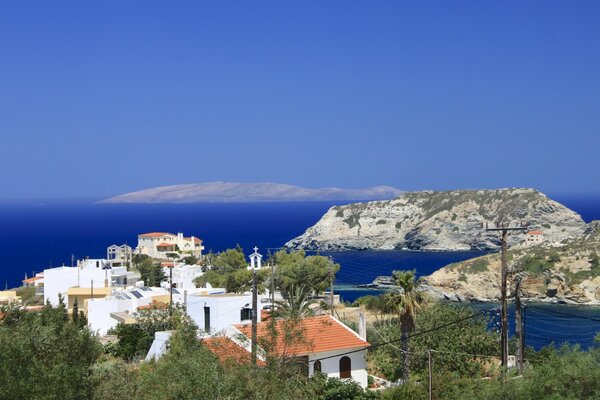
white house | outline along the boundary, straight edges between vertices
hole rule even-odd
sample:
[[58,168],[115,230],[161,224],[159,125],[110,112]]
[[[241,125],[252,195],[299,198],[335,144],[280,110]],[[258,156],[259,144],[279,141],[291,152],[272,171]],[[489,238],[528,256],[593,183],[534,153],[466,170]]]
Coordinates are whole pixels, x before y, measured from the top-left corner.
[[[279,357],[294,357],[296,361],[305,365],[309,376],[311,376],[316,372],[321,372],[330,377],[354,380],[364,388],[368,386],[366,364],[367,349],[371,346],[354,331],[335,318],[328,315],[322,315],[302,319],[296,328],[302,339],[291,343],[286,343],[282,335],[278,335],[275,345],[275,351]],[[228,332],[228,338],[249,351],[251,332],[251,325],[245,324],[233,325],[234,332]],[[269,322],[258,323],[257,332],[259,339],[268,339],[270,334]],[[282,319],[275,322],[275,330],[283,332],[289,328]]]
[[138,245],[136,249],[136,253],[141,254],[145,254],[153,258],[166,259],[166,253],[186,253],[196,257],[200,257],[204,248],[200,239],[193,236],[189,237],[184,237],[183,233],[174,234],[162,232],[152,232],[138,235]]
[[544,241],[544,235],[542,231],[540,230],[533,230],[526,233],[526,239],[524,245],[527,246],[532,246],[543,243]]
[[122,266],[126,266],[130,263],[132,258],[133,250],[129,245],[124,244],[122,245],[112,245],[107,248],[107,259],[112,267]]
[[98,288],[111,287],[117,285],[127,285],[137,279],[135,273],[130,272],[124,267],[119,267],[111,268],[109,262],[103,259],[85,259],[77,262],[77,266],[73,267],[63,266],[44,270],[43,277],[44,302],[49,302],[54,306],[58,305],[59,294],[67,300],[67,296],[69,288],[90,288],[94,287]]
[[[160,264],[164,269],[164,273],[168,281],[170,278],[172,272],[173,287],[183,289],[195,289],[196,287],[194,279],[204,274],[203,273],[201,267],[197,265],[187,265],[183,263],[164,262]],[[166,286],[168,288],[168,282],[164,282]]]
[[[232,294],[234,293],[208,294],[199,293],[188,296],[187,301],[187,313],[192,318],[199,328],[207,332],[219,332],[231,325],[243,323],[250,323],[252,318],[252,298],[251,294]],[[258,300],[257,309],[261,310],[262,306],[259,298]],[[257,317],[259,322],[261,316],[259,311]]]
[[[86,300],[87,319],[91,330],[100,334],[104,335],[112,328],[116,327],[119,322],[135,322],[136,314],[141,308],[147,307],[154,303],[168,304],[170,297],[169,288],[159,287],[153,287],[137,286],[124,289],[114,289],[111,294],[103,298],[97,298]],[[202,294],[207,295],[212,294],[224,293],[224,289],[217,288],[213,289],[194,288],[192,289],[174,289],[172,295],[173,303],[178,304],[185,304],[192,295],[197,294]]]

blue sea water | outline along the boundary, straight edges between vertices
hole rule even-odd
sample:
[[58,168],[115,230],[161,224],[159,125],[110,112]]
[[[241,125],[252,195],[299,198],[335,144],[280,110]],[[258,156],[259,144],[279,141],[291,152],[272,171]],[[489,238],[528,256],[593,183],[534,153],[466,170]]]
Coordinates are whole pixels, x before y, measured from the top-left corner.
[[[107,245],[127,243],[135,247],[138,233],[154,231],[181,232],[203,238],[206,250],[220,251],[240,244],[246,251],[257,245],[263,254],[279,249],[286,241],[302,233],[335,203],[325,202],[220,204],[121,205],[95,204],[88,202],[22,202],[0,204],[0,283],[10,287],[18,286],[26,274],[31,275],[51,266],[69,265],[72,253],[76,258],[93,257],[105,257]],[[326,253],[342,266],[336,278],[336,290],[345,301],[352,301],[363,295],[377,293],[372,290],[355,288],[356,284],[369,283],[378,275],[390,275],[394,269],[415,269],[418,275],[427,275],[445,265],[482,254],[475,252],[348,251]],[[600,327],[599,322],[578,318],[570,318],[582,323],[569,330],[564,324],[565,316],[539,315],[533,311],[528,329],[534,329],[527,342],[538,347],[548,342],[547,337],[590,345],[590,338]],[[558,198],[564,204],[580,213],[586,221],[600,218],[600,202],[598,198]],[[593,313],[600,321],[600,310],[589,308],[571,307],[568,312],[581,313]],[[552,331],[563,333],[567,336],[549,335]]]

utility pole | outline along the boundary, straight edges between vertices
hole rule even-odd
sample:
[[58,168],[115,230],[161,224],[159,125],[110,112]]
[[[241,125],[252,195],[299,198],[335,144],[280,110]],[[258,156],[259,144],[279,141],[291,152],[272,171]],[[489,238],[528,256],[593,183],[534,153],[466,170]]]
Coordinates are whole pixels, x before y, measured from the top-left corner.
[[529,228],[522,223],[520,227],[511,227],[506,223],[502,223],[500,227],[492,228],[488,228],[486,223],[486,231],[501,231],[501,366],[508,369],[508,324],[507,301],[507,278],[508,274],[507,255],[507,237],[509,231],[524,231]]
[[271,296],[271,313],[275,312],[274,311],[275,303],[274,299],[275,297],[275,272],[274,274],[275,268],[275,263],[271,262],[271,288],[270,292]]
[[431,351],[429,348],[427,352],[428,354],[428,391],[429,397],[428,395],[429,400],[433,400],[432,387],[433,389],[432,378],[432,356]]
[[522,280],[522,276],[518,275],[515,280],[515,322],[517,341],[517,352],[516,357],[518,370],[522,375],[524,368],[524,331],[521,299],[520,294],[520,289]]
[[257,269],[253,268],[252,289],[252,322],[251,345],[251,360],[253,365],[256,366],[257,364],[257,316],[258,312],[257,307],[257,281],[256,270]]
[[333,261],[330,255],[329,260],[329,268],[330,288],[330,304],[331,316],[334,316],[334,282],[333,265]]
[[169,296],[170,294],[169,303],[169,313],[170,317],[172,317],[173,307],[173,271],[175,264],[175,257],[173,257],[173,264],[170,268],[169,287]]

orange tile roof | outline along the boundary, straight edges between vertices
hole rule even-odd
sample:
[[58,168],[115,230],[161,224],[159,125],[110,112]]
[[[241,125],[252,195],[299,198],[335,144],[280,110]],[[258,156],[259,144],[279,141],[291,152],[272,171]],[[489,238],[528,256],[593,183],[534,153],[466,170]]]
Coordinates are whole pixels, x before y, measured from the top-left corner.
[[543,233],[543,232],[539,230],[535,230],[533,231],[529,231],[528,234],[533,235],[542,235]]
[[158,247],[173,247],[177,244],[173,243],[161,243],[156,245]]
[[[283,334],[278,335],[278,339],[275,348],[275,352],[279,355],[293,355],[298,356],[328,351],[339,350],[352,350],[370,347],[369,343],[362,339],[349,328],[336,319],[328,315],[303,318],[293,329],[298,331],[298,333],[301,338],[297,343],[285,344]],[[269,322],[260,322],[257,327],[257,334],[260,342],[261,339],[266,340],[270,335]],[[233,326],[247,337],[251,337],[251,324],[239,324]],[[288,328],[286,320],[277,320],[275,323],[275,328],[277,332],[282,332]]]
[[[218,337],[208,338],[201,341],[222,363],[250,364],[251,360],[251,354],[244,348],[227,337],[220,336]],[[263,366],[267,364],[262,360],[258,359],[256,364]]]
[[39,277],[35,276],[27,279],[22,280],[22,282],[26,284],[35,282],[36,281],[43,279],[43,277]]
[[164,232],[149,232],[151,233],[146,233],[138,235],[138,237],[153,237],[170,236],[176,236],[172,234]]

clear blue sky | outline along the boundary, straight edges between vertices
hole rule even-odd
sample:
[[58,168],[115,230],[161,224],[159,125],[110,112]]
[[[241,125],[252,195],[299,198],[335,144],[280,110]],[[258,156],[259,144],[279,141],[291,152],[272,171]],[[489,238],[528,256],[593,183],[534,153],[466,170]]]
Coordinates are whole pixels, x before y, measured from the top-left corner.
[[408,190],[532,186],[549,193],[600,193],[600,1],[455,1],[425,2],[321,1],[228,2],[104,1],[95,2],[7,1],[0,3],[0,198],[35,198],[102,197],[159,185],[212,181],[272,181],[314,187],[328,186],[355,187],[385,184]]

